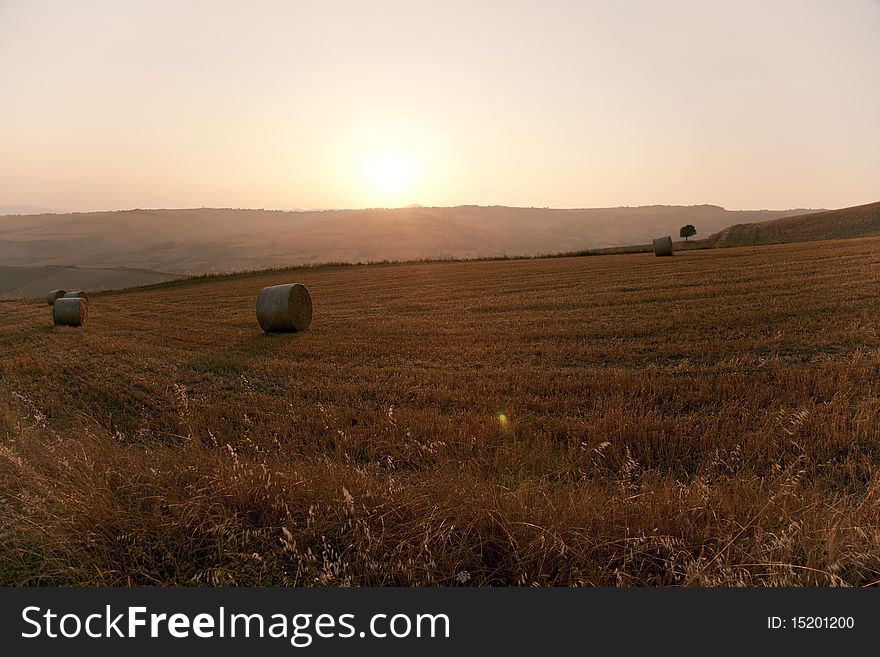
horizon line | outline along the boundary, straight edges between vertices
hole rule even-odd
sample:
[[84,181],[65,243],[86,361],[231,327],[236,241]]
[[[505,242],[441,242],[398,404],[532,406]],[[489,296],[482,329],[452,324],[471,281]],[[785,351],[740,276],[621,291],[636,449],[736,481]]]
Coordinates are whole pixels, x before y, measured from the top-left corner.
[[[846,205],[838,208],[818,207],[760,208],[730,208],[714,203],[695,203],[691,204],[657,203],[634,205],[565,207],[464,203],[452,205],[424,205],[415,203],[401,206],[382,206],[323,208],[283,208],[212,206],[207,205],[186,207],[136,207],[93,210],[43,210],[34,207],[32,212],[18,212],[4,213],[0,212],[0,216],[31,216],[136,212],[202,210],[223,210],[261,212],[305,213],[328,212],[358,212],[382,210],[435,209],[448,209],[469,207],[490,209],[499,208],[518,210],[570,211],[587,210],[600,210],[633,209],[658,207],[681,208],[714,207],[727,212],[760,212],[765,211],[774,212],[799,210],[812,211],[836,210],[873,204],[874,202]],[[23,209],[28,206],[8,206]]]

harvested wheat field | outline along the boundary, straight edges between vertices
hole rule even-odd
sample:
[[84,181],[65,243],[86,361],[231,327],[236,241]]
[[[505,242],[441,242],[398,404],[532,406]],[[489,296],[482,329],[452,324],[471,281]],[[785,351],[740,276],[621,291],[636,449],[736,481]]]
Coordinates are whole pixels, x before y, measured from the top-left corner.
[[[0,303],[0,581],[5,584],[108,585],[869,585],[880,579],[880,237],[840,241],[681,252],[668,259],[646,254],[528,260],[310,268],[197,280],[92,296],[87,326],[54,328],[44,300]],[[264,335],[255,319],[254,298],[262,287],[292,282],[305,284],[315,305],[312,324],[304,333]]]

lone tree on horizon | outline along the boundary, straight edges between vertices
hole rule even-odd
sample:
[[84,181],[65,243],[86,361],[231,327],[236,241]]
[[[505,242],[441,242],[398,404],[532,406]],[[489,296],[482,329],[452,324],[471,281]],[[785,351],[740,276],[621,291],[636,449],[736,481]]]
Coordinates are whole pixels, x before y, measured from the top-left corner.
[[680,237],[685,239],[686,243],[689,237],[695,235],[697,232],[693,225],[688,224],[680,228]]

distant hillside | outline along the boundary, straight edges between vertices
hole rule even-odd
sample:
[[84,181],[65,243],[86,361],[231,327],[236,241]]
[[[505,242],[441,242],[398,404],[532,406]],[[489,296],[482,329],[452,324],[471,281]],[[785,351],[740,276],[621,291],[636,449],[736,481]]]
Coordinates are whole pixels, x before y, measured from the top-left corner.
[[734,246],[811,241],[880,235],[880,202],[836,210],[819,212],[752,223],[733,225],[711,236],[704,241],[708,246]]
[[[714,205],[655,206],[585,209],[556,209],[473,206],[293,212],[223,209],[137,210],[109,212],[0,216],[0,263],[21,267],[76,266],[92,268],[132,268],[180,274],[235,270],[334,261],[352,262],[532,255],[649,243],[653,237],[666,234],[677,236],[680,226],[693,223],[704,236],[732,224],[801,214],[804,210],[772,211],[729,211]],[[19,294],[16,290],[0,286],[0,294]]]
[[173,280],[179,276],[148,270],[121,268],[98,269],[82,267],[55,266],[39,267],[12,267],[0,266],[0,298],[21,297],[27,298],[42,297],[50,290],[57,289],[94,291],[108,289],[118,289]]

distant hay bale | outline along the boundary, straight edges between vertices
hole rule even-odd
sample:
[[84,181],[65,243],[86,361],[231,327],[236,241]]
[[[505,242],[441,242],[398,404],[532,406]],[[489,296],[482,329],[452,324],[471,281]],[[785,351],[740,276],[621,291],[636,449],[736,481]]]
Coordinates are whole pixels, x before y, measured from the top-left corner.
[[85,323],[88,312],[88,301],[84,298],[73,298],[63,297],[56,300],[53,306],[53,319],[55,325],[80,326]]
[[673,244],[670,236],[653,239],[653,248],[655,256],[673,256]]
[[65,290],[54,290],[49,292],[47,296],[47,301],[50,306],[54,304],[56,300],[65,296],[66,292]]
[[312,301],[308,291],[302,284],[283,284],[263,288],[257,297],[256,306],[256,313],[259,324],[265,333],[299,331],[308,328],[312,318]]
[[63,294],[63,298],[80,298],[84,299],[88,302],[88,297],[86,293],[80,290],[70,291]]

